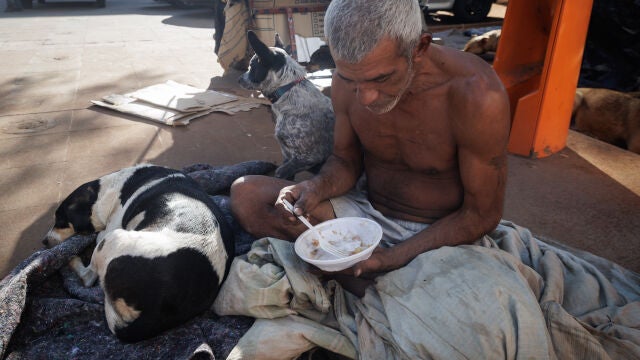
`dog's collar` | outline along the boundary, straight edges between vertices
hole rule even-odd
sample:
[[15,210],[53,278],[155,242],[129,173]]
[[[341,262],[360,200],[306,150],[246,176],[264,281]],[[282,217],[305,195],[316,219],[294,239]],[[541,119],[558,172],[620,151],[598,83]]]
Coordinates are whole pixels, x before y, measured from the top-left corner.
[[295,86],[302,82],[306,80],[305,76],[298,79],[285,85],[278,88],[273,92],[269,94],[266,94],[266,97],[272,102],[270,103],[274,103],[277,101],[288,91]]

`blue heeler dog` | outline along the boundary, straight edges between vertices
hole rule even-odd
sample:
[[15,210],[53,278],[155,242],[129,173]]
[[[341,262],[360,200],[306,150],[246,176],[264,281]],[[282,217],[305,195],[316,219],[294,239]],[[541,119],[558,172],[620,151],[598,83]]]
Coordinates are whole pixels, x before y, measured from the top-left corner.
[[266,46],[253,32],[248,31],[248,40],[256,54],[251,60],[249,70],[239,78],[240,85],[246,89],[258,90],[271,101],[275,120],[275,136],[281,147],[284,163],[275,170],[275,177],[292,180],[297,173],[306,170],[316,173],[331,153],[333,146],[334,115],[330,99],[324,95],[307,79],[305,69],[280,48]]

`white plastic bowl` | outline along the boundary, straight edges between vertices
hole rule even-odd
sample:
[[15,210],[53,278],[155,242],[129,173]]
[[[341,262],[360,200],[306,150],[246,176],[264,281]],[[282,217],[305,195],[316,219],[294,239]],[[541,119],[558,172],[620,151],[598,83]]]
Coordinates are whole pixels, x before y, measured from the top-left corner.
[[310,229],[301,234],[296,241],[294,248],[299,257],[325,271],[339,271],[350,267],[361,261],[368,259],[373,251],[378,245],[382,237],[382,229],[379,224],[369,219],[356,217],[344,217],[326,221],[315,226],[315,227],[327,241],[331,241],[335,245],[343,248],[348,251],[353,251],[358,247],[363,247],[364,249],[347,257],[339,258],[326,252],[319,247],[318,236],[318,232]]

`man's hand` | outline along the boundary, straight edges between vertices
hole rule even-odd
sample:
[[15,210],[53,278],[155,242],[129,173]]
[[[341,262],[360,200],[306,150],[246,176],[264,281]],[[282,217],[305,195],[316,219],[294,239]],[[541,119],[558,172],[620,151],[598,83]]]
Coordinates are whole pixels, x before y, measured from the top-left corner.
[[350,268],[353,276],[357,277],[374,278],[384,273],[395,269],[389,260],[392,259],[389,248],[377,247],[368,259],[359,262]]
[[298,220],[285,208],[283,201],[285,199],[294,206],[294,211],[296,215],[302,215],[308,217],[311,212],[315,209],[322,200],[318,194],[314,182],[307,180],[296,184],[285,187],[280,191],[275,206],[285,212],[290,221],[294,222]]
[[338,281],[344,289],[359,297],[364,296],[366,288],[374,283],[374,279],[379,276],[390,270],[385,270],[387,265],[385,265],[384,259],[389,256],[387,252],[389,249],[378,247],[367,260],[361,261],[352,267],[336,272],[326,272],[314,266],[310,266],[310,272],[326,280],[332,279]]
[[372,279],[394,269],[388,268],[389,264],[385,260],[389,256],[387,248],[377,247],[369,258],[360,262],[349,268],[340,271],[326,272],[314,266],[311,272],[317,275],[321,275],[330,278],[336,275],[358,277],[368,279]]

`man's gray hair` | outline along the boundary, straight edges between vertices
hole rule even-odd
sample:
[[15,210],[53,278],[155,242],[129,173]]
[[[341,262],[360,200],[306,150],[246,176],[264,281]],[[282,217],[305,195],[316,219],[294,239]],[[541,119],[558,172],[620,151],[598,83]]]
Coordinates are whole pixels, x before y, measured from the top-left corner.
[[325,14],[324,25],[324,31],[334,58],[351,63],[360,62],[367,54],[371,52],[381,39],[387,37],[398,42],[400,55],[410,58],[412,52],[419,40],[423,24],[422,12],[417,0],[332,0]]

